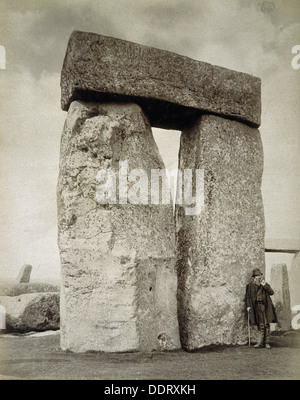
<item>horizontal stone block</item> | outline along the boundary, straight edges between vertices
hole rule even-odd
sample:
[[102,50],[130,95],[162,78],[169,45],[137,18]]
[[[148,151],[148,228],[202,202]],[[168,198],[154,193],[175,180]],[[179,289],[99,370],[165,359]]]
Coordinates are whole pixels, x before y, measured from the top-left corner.
[[34,293],[55,292],[59,292],[61,288],[57,285],[55,285],[47,283],[31,282],[27,283],[15,283],[9,282],[5,281],[7,282],[0,283],[0,296],[18,296],[23,294]]
[[183,129],[190,120],[201,112],[207,112],[233,118],[250,124],[256,127],[260,126],[261,108],[261,82],[259,78],[246,74],[195,60],[170,52],[118,39],[92,33],[74,31],[70,37],[63,65],[61,77],[61,105],[63,110],[67,111],[73,100],[96,101],[132,101],[140,105],[148,117],[152,126],[171,129]]

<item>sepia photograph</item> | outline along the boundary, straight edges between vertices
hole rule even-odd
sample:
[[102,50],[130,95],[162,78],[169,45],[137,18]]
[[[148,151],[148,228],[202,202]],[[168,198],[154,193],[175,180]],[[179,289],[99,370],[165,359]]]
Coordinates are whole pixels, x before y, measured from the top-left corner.
[[136,397],[150,395],[200,395],[203,381],[297,381],[300,377],[300,1],[293,0],[0,0],[0,381],[99,381],[100,394]]

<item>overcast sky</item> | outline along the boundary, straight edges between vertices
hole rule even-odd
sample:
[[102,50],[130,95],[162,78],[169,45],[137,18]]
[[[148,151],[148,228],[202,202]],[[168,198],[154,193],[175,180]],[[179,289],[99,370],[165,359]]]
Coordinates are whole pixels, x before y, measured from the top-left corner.
[[[59,258],[57,244],[56,190],[58,172],[59,142],[66,113],[60,110],[60,73],[68,39],[73,30],[90,31],[172,51],[199,60],[255,75],[262,79],[262,124],[260,129],[264,146],[265,162],[263,189],[267,238],[300,239],[300,117],[299,113],[300,71],[292,68],[292,47],[300,43],[300,0],[277,0],[273,2],[250,0],[43,0],[0,0],[0,44],[6,48],[6,69],[0,69],[1,185],[1,221],[0,276],[16,277],[21,266],[25,263],[32,264],[39,277],[59,277]],[[168,168],[176,168],[179,133],[154,129],[154,133]]]

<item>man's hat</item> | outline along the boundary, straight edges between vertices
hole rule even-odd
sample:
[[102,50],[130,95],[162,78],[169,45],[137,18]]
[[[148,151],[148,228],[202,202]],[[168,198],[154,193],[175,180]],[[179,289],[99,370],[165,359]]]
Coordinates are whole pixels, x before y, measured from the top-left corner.
[[252,277],[253,275],[253,277],[258,276],[264,275],[263,274],[259,268],[254,268],[256,269],[253,269]]

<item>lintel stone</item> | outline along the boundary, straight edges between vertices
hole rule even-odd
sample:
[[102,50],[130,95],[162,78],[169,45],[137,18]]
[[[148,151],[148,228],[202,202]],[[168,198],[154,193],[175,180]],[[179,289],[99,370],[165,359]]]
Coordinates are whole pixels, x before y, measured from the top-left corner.
[[251,75],[202,62],[180,55],[171,52],[89,32],[74,31],[69,39],[61,76],[61,108],[67,112],[72,101],[76,100],[91,101],[133,101],[141,106],[148,117],[152,126],[169,129],[183,129],[193,117],[197,117],[200,113],[205,112],[239,120],[255,127],[260,126],[261,110],[261,80]]

